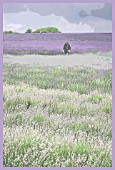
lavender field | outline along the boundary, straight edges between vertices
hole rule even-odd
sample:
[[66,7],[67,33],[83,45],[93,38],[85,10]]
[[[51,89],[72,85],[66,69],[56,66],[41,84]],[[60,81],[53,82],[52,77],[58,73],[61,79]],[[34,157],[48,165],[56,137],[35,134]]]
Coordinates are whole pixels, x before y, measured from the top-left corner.
[[106,52],[111,51],[112,47],[112,34],[110,33],[94,33],[80,34],[71,33],[67,34],[61,33],[41,33],[43,34],[35,33],[30,33],[28,34],[4,34],[4,40],[3,45],[4,43],[4,54],[22,55],[27,54],[42,54],[47,55],[62,54],[63,44],[64,46],[65,41],[69,41],[70,44],[72,48],[71,53],[75,53],[92,52],[98,52],[96,51]]
[[[3,163],[4,167],[112,167],[112,51],[111,34],[11,34],[4,34],[3,79],[3,106],[4,110],[3,123],[3,133],[4,137],[3,148]],[[67,56],[62,53],[63,44],[67,39],[72,47],[72,54]]]

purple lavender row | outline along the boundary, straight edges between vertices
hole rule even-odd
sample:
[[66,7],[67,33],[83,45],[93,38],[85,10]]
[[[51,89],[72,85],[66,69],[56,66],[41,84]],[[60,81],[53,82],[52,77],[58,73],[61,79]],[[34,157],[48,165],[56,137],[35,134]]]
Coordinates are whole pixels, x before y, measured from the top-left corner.
[[111,34],[95,34],[97,33],[89,34],[62,34],[56,33],[58,34],[4,34],[4,44],[3,42],[4,49],[4,53],[13,54],[56,54],[60,54],[62,53],[63,45],[66,42],[64,41],[69,41],[70,44],[72,49],[72,53],[80,52],[93,51],[99,51],[106,52],[111,50],[112,48],[112,39]]

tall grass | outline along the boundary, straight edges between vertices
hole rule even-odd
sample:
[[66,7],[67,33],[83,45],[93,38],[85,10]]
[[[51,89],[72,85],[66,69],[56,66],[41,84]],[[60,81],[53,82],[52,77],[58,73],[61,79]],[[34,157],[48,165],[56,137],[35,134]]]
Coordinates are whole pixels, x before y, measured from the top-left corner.
[[3,134],[4,132],[3,161],[4,167],[112,167],[112,105],[111,86],[112,88],[111,70],[95,70],[90,68],[82,67],[64,68],[66,67],[30,67],[18,65],[4,64],[4,86],[3,90],[4,108],[4,125]]

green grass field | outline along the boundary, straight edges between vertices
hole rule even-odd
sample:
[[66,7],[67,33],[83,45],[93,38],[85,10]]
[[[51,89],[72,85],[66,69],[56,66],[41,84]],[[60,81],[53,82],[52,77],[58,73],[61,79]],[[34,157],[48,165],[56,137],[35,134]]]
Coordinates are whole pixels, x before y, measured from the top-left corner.
[[3,75],[4,83],[3,91],[4,108],[3,133],[4,131],[3,161],[4,167],[79,167],[112,167],[112,70],[98,70],[81,66],[73,67],[40,67],[38,66],[32,67],[16,64],[6,64],[5,62]]

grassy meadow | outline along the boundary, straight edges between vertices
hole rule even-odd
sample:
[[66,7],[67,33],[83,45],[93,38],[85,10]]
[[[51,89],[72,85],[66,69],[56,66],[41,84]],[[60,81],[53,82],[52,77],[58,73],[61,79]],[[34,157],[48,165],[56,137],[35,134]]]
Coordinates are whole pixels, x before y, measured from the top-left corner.
[[82,66],[71,67],[57,66],[53,67],[43,66],[31,66],[16,64],[4,63],[4,67],[3,78],[4,82],[3,93],[4,106],[3,131],[4,135],[3,152],[3,165],[6,167],[112,167],[112,69],[98,69]]

